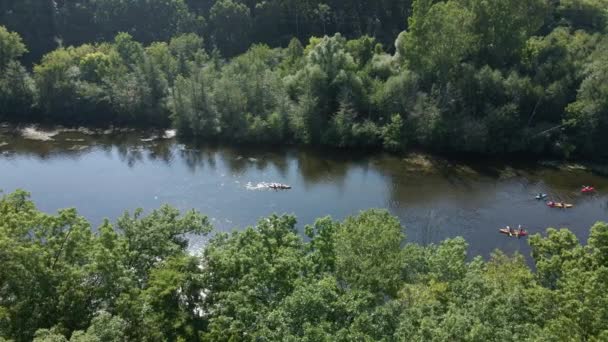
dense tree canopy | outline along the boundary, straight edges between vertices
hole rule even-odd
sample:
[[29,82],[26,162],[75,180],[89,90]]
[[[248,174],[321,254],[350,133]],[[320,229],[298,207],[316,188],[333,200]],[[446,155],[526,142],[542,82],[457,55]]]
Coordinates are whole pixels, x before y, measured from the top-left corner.
[[[0,29],[0,120],[48,122],[75,125],[175,126],[182,136],[204,140],[267,144],[304,144],[343,147],[382,148],[396,152],[416,147],[443,153],[548,155],[569,158],[607,158],[608,152],[606,89],[608,49],[606,0],[516,0],[314,1],[263,1],[225,0],[209,1],[157,0],[135,1],[55,1],[49,9],[40,9],[36,15],[51,17],[29,26],[32,14],[16,4],[3,3],[0,10],[6,28]],[[40,52],[45,35],[36,31],[51,21],[58,47],[44,55],[29,72],[21,65],[25,51]]]
[[370,2],[365,0],[174,0],[32,0],[18,1],[2,0],[0,4],[0,23],[21,34],[32,51],[27,61],[33,62],[59,44],[68,45],[77,45],[111,40],[118,32],[127,32],[137,40],[147,44],[184,33],[204,34],[210,48],[216,46],[229,56],[244,52],[253,42],[275,45],[286,45],[292,37],[306,39],[311,36],[341,32],[350,37],[354,37],[366,34],[378,37],[383,43],[390,44],[397,33],[405,28],[405,19],[410,11],[411,0],[388,0]]
[[531,237],[533,272],[522,255],[508,256],[497,250],[489,259],[467,257],[467,242],[457,237],[429,247],[406,242],[403,227],[385,211],[371,210],[338,222],[326,217],[305,228],[307,240],[299,233],[294,216],[273,216],[259,220],[258,225],[230,233],[215,233],[201,251],[188,250],[187,235],[208,234],[212,229],[207,219],[194,211],[183,214],[167,206],[144,215],[141,211],[125,214],[114,223],[107,221],[95,229],[71,208],[50,216],[37,210],[25,192],[18,191],[0,198],[0,261],[0,340],[5,341],[242,341],[349,341],[358,340],[391,341],[604,341],[608,336],[608,224],[598,223],[591,228],[588,244],[582,245],[568,229],[548,229],[545,236],[538,234]]

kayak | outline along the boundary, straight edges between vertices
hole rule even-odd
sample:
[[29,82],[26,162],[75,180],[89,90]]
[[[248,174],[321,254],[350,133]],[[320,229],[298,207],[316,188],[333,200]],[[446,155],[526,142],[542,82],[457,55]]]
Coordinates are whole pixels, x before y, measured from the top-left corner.
[[583,186],[583,188],[581,190],[582,193],[590,193],[595,192],[595,188],[590,186]]
[[517,229],[512,229],[510,232],[508,228],[502,228],[498,231],[502,234],[508,235],[511,237],[524,237],[528,236],[528,232],[526,230],[522,230],[521,232]]
[[572,204],[557,202],[549,201],[551,202],[547,202],[547,206],[548,206],[552,208],[567,208],[565,209],[573,208],[574,205]]
[[537,194],[535,197],[535,199],[540,200],[547,198],[548,195],[546,194]]

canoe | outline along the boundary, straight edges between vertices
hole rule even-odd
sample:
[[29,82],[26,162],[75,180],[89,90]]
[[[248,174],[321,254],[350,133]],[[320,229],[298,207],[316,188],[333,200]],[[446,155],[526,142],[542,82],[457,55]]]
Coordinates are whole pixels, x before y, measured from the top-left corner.
[[518,229],[512,229],[511,233],[508,228],[502,228],[498,231],[502,234],[508,235],[511,237],[524,237],[528,236],[529,233],[525,230],[524,230],[521,232],[518,231]]
[[573,204],[557,202],[554,202],[550,201],[552,202],[547,202],[547,206],[551,207],[552,208],[564,208],[566,209],[573,208],[574,205]]
[[286,190],[291,189],[291,186],[283,184],[276,184],[274,183],[269,185],[269,188],[277,190]]

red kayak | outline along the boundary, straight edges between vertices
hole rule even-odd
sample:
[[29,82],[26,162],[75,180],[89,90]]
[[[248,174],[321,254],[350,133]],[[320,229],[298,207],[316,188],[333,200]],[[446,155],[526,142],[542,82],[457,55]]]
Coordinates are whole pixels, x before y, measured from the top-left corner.
[[508,235],[511,237],[524,237],[528,236],[528,232],[527,231],[522,229],[521,231],[518,229],[513,229],[509,230],[508,228],[501,228],[503,229],[499,229],[499,232],[503,234]]
[[595,192],[595,188],[591,186],[583,186],[583,188],[581,190],[582,193],[591,193]]

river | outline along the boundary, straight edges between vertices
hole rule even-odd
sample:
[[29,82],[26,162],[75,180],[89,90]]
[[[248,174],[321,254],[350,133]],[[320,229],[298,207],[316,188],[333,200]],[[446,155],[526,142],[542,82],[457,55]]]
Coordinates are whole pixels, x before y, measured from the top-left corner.
[[[531,233],[542,232],[548,227],[568,227],[585,241],[590,225],[600,220],[608,221],[608,179],[577,168],[551,168],[537,164],[488,161],[456,162],[422,155],[398,156],[386,154],[364,154],[351,152],[286,148],[267,149],[217,146],[191,146],[180,143],[170,135],[131,131],[111,134],[64,130],[45,132],[32,129],[18,130],[6,125],[0,130],[0,187],[5,193],[26,188],[41,211],[54,212],[61,208],[74,207],[96,226],[105,218],[115,219],[125,211],[140,207],[149,210],[166,203],[183,210],[195,208],[209,217],[218,230],[226,231],[254,224],[260,218],[273,213],[297,215],[300,228],[327,214],[338,220],[368,208],[385,208],[401,219],[408,241],[425,244],[438,242],[449,237],[462,236],[470,243],[470,255],[489,255],[496,247],[508,252],[518,251],[528,256],[529,248],[525,239],[517,239],[498,234],[498,227],[524,225]],[[575,203],[575,208],[568,210],[552,209],[532,197],[539,192],[547,193],[551,199]],[[278,182],[292,185],[292,190],[282,191],[255,188],[261,182]],[[579,188],[584,184],[592,184],[600,190],[595,195],[582,195]],[[205,240],[193,240],[194,250],[204,244]]]

